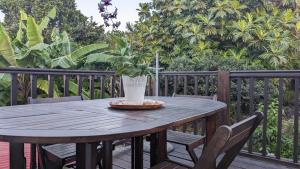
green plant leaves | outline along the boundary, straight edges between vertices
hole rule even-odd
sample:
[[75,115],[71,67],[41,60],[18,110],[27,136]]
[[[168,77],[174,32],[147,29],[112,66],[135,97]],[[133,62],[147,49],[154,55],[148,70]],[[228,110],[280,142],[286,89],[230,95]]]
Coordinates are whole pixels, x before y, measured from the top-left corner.
[[2,25],[0,25],[0,53],[3,58],[9,65],[6,65],[6,63],[2,63],[3,65],[10,66],[17,66],[17,65],[14,52],[12,45],[11,40],[7,33]]
[[[41,90],[47,94],[48,94],[49,84],[47,80],[38,80],[37,82],[37,86],[39,90]],[[54,84],[54,88],[53,95],[54,97],[58,97],[59,96],[59,92],[58,88],[56,84]]]
[[36,23],[35,19],[31,17],[28,17],[27,20],[27,26],[26,30],[27,32],[28,46],[31,47],[40,43],[43,43],[43,37],[39,28],[39,27]]
[[77,64],[73,61],[71,57],[67,55],[68,56],[64,56],[56,58],[51,60],[51,68],[62,68],[66,69],[71,68],[71,67],[76,65]]
[[82,59],[82,57],[98,50],[104,49],[108,47],[108,44],[102,43],[98,43],[100,44],[93,44],[78,48],[78,49],[73,52],[72,51],[71,57],[72,55],[73,60],[78,61]]
[[41,32],[46,28],[47,28],[50,21],[50,20],[55,18],[56,16],[57,10],[56,12],[56,7],[55,7],[51,9],[47,15],[47,16],[44,17],[41,22],[39,26],[39,28]]
[[96,63],[109,63],[110,61],[114,56],[112,55],[107,54],[103,53],[94,53],[96,54],[91,54],[85,57],[87,58],[87,59],[85,63],[87,64]]

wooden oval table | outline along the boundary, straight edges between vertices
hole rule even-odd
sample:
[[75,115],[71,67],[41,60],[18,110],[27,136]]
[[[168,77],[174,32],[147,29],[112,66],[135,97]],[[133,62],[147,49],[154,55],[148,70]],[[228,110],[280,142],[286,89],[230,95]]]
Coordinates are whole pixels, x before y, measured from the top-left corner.
[[216,101],[196,98],[180,97],[149,97],[146,99],[160,100],[165,102],[165,106],[161,109],[148,111],[130,111],[116,110],[108,108],[108,104],[112,99],[77,101],[65,103],[56,103],[33,105],[25,105],[6,107],[0,107],[0,141],[10,142],[10,169],[20,169],[24,168],[25,161],[24,156],[24,143],[44,144],[61,143],[76,143],[77,169],[96,169],[96,147],[99,142],[103,141],[105,155],[103,162],[104,168],[112,168],[112,140],[128,138],[132,138],[133,147],[132,162],[132,168],[142,168],[143,156],[143,147],[142,149],[143,136],[150,134],[151,148],[151,166],[163,161],[167,157],[166,148],[166,129],[199,119],[204,118],[207,120],[207,136],[209,140],[216,130],[216,114],[222,111],[226,108],[226,104]]

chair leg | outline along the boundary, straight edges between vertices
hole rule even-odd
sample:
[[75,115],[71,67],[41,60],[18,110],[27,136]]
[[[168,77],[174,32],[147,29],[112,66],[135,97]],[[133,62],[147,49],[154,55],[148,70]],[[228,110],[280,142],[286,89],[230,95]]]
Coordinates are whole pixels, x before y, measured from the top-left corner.
[[198,159],[198,158],[193,148],[191,148],[188,146],[186,146],[186,150],[187,150],[191,158],[195,165],[197,163]]
[[38,168],[41,169],[47,169],[45,165],[44,154],[45,156],[45,154],[42,149],[41,145],[37,145],[38,159]]
[[97,156],[97,164],[99,167],[99,169],[103,169],[103,165],[102,164],[104,155],[103,151],[103,147],[101,147],[99,151],[98,149]]

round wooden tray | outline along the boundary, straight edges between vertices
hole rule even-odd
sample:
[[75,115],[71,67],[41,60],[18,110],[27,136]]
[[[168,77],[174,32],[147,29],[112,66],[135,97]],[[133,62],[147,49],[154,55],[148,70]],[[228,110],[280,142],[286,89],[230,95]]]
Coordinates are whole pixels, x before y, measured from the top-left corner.
[[143,104],[144,105],[138,105],[130,103],[129,103],[125,100],[118,100],[114,101],[111,101],[109,104],[110,108],[116,109],[127,110],[153,110],[161,108],[165,103],[161,101],[151,100],[145,100]]

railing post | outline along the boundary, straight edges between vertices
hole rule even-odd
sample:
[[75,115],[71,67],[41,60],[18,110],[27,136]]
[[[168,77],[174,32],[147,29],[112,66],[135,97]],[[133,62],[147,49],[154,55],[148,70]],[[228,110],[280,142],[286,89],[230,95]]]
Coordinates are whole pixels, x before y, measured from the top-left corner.
[[[37,165],[36,154],[36,144],[31,144],[30,147],[30,169],[36,169]],[[33,74],[30,75],[31,92],[31,96],[32,98],[36,98],[37,96],[37,75]]]
[[19,75],[15,74],[11,74],[11,106],[16,105],[17,105],[17,99],[18,87],[17,76]]
[[52,75],[48,75],[48,97],[51,98],[54,96],[54,77]]
[[114,74],[111,78],[111,97],[114,98],[115,96],[115,76]]
[[69,96],[69,76],[65,75],[63,76],[64,82],[64,95],[65,97]]
[[95,97],[94,82],[95,78],[94,75],[91,75],[89,80],[91,81],[89,83],[90,87],[89,85],[90,93],[90,98],[92,101]]
[[100,97],[101,99],[105,98],[105,76],[104,75],[100,77],[100,86],[101,90]]
[[223,111],[218,114],[217,121],[217,126],[219,126],[225,124],[229,124],[229,112],[230,94],[230,76],[229,72],[221,71],[219,71],[218,74],[218,78],[217,93],[218,101],[219,101],[223,102],[227,104],[227,108]]
[[77,79],[78,91],[78,96],[81,96],[82,94],[82,77],[79,75],[77,75]]

